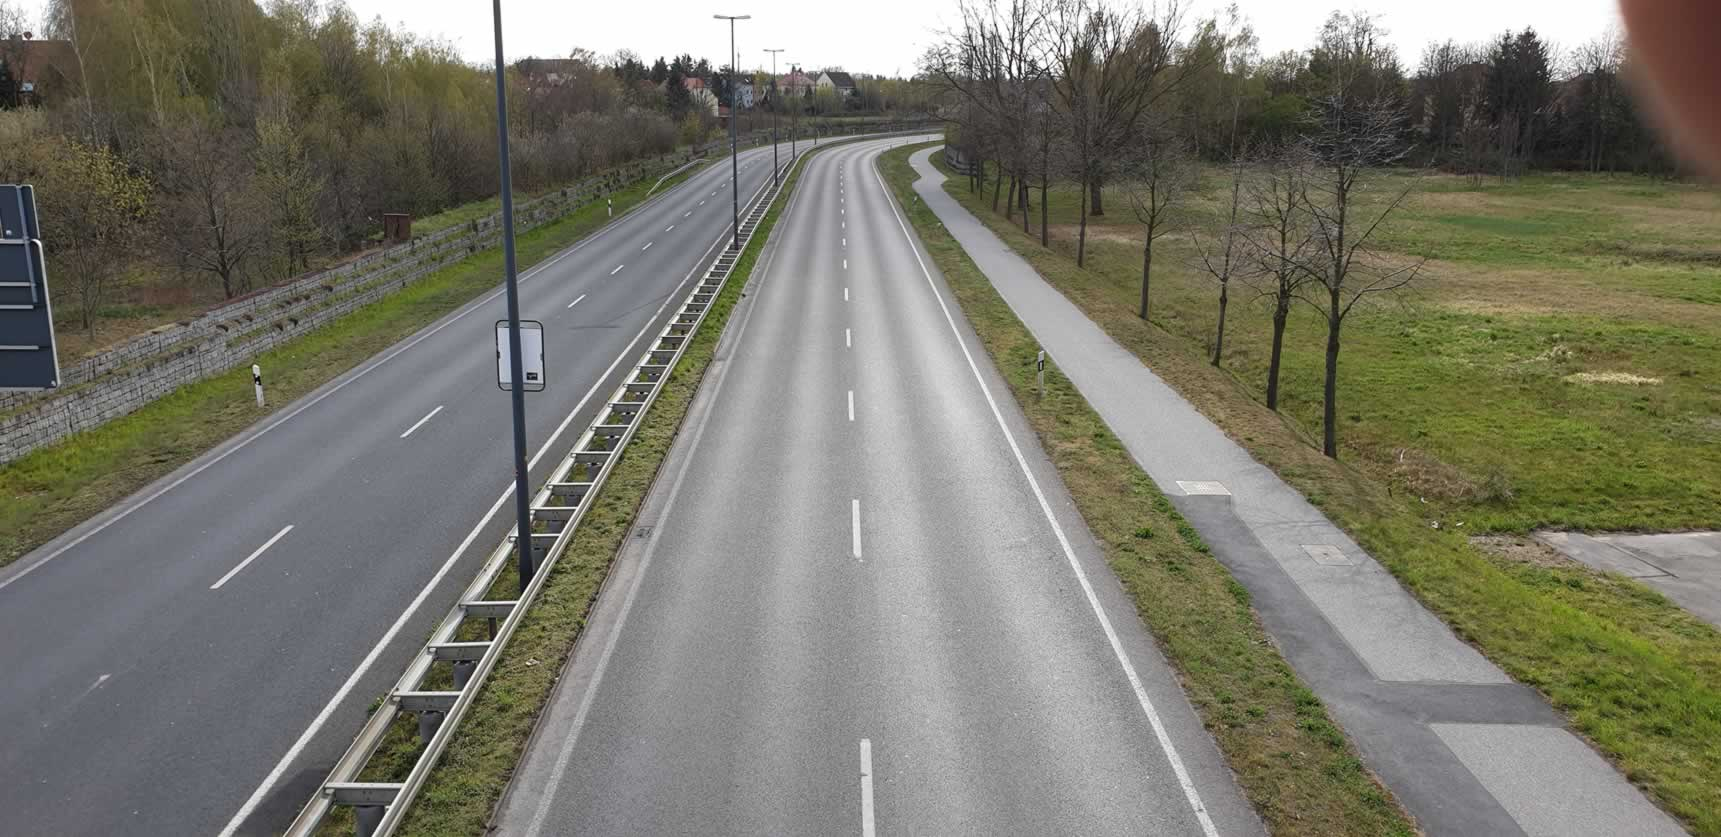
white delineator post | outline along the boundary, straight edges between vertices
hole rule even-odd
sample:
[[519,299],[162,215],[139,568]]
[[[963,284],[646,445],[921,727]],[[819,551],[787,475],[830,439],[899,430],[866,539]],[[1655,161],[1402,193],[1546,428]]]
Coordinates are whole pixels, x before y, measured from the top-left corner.
[[265,399],[259,364],[253,364],[252,369],[255,397],[257,406],[261,407],[265,406]]
[[1038,353],[1036,362],[1039,394],[1040,399],[1043,400],[1045,393],[1045,352],[1041,349]]
[[606,202],[608,217],[613,218],[613,198],[607,198]]

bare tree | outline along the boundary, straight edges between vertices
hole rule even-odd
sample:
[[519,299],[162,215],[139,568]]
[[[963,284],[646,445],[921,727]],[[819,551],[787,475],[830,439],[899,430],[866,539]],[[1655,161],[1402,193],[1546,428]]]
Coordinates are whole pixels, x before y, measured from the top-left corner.
[[1162,127],[1151,132],[1140,154],[1132,157],[1128,173],[1128,194],[1134,214],[1144,229],[1144,239],[1139,317],[1146,322],[1150,314],[1150,287],[1154,242],[1170,231],[1169,217],[1172,206],[1184,195],[1194,175],[1194,164],[1182,147],[1180,139]]
[[1314,230],[1302,207],[1311,160],[1303,145],[1290,143],[1263,157],[1247,186],[1250,223],[1243,230],[1257,261],[1257,269],[1248,274],[1272,306],[1272,337],[1266,391],[1267,408],[1277,411],[1283,343],[1290,311],[1301,286],[1325,267],[1318,263]]
[[248,137],[195,118],[166,131],[160,156],[165,164],[161,166],[170,196],[166,203],[165,238],[186,268],[215,275],[219,279],[224,297],[230,299],[249,287],[249,263],[268,243],[267,208],[256,194],[250,157],[244,150]]
[[1240,221],[1241,200],[1243,184],[1243,166],[1240,160],[1234,160],[1230,167],[1231,183],[1229,204],[1224,210],[1222,231],[1213,247],[1203,242],[1198,230],[1191,233],[1200,258],[1202,270],[1217,283],[1219,288],[1217,321],[1211,360],[1212,366],[1219,367],[1222,360],[1230,282],[1245,271],[1243,247],[1246,241],[1246,234]]
[[957,94],[966,106],[956,109],[968,150],[977,154],[982,167],[987,156],[996,160],[1000,170],[994,182],[993,207],[996,211],[1006,177],[1011,181],[1006,203],[1006,215],[1012,218],[1016,207],[1026,205],[1026,193],[1036,152],[1028,134],[1034,121],[1029,117],[1037,91],[1047,73],[1042,54],[1046,21],[1043,6],[1035,0],[964,0],[959,6],[961,23],[945,34],[946,43],[928,50],[923,62],[928,73],[942,87]]
[[1104,208],[1099,196],[1109,170],[1119,165],[1127,150],[1137,145],[1146,118],[1191,68],[1171,62],[1183,11],[1174,0],[1150,18],[1135,10],[1107,8],[1101,0],[1058,0],[1051,24],[1050,53],[1054,87],[1063,111],[1066,139],[1070,151],[1069,170],[1082,189],[1077,255],[1078,266],[1085,266],[1086,227],[1091,208]]
[[1395,265],[1380,258],[1371,245],[1377,231],[1410,195],[1408,186],[1391,195],[1370,218],[1355,202],[1362,185],[1378,167],[1400,160],[1408,149],[1401,139],[1402,112],[1381,98],[1359,103],[1339,92],[1316,103],[1317,115],[1306,139],[1315,161],[1302,201],[1313,222],[1319,262],[1311,272],[1315,280],[1300,288],[1297,297],[1321,311],[1327,322],[1324,395],[1323,453],[1336,459],[1337,379],[1341,329],[1346,318],[1362,298],[1399,290],[1419,278],[1424,261]]

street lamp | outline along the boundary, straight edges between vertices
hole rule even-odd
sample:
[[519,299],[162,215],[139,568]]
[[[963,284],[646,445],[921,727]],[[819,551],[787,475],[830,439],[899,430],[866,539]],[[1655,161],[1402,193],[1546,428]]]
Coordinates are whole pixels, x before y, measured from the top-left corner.
[[800,74],[798,65],[791,64],[791,71],[789,89],[789,97],[793,107],[791,111],[791,158],[796,157],[796,141],[798,137],[798,113],[803,103],[799,99],[796,82]]
[[731,69],[729,90],[731,99],[730,128],[732,168],[732,220],[733,234],[732,249],[739,251],[741,244],[739,238],[738,185],[738,174],[737,123],[739,99],[737,95],[738,56],[735,49],[734,21],[750,19],[750,15],[719,15],[714,15],[714,19],[729,20],[731,35]]
[[765,51],[772,54],[772,77],[771,88],[773,92],[771,105],[772,119],[773,163],[773,185],[777,185],[779,166],[777,152],[777,103],[775,93],[777,86],[777,54],[783,51],[783,49],[766,49]]
[[523,594],[534,575],[529,504],[524,407],[524,375],[518,298],[506,98],[506,87],[500,0],[493,0],[496,97],[498,120],[500,195],[505,261],[505,282],[511,379],[511,409],[512,413],[515,480],[516,544],[519,588]]

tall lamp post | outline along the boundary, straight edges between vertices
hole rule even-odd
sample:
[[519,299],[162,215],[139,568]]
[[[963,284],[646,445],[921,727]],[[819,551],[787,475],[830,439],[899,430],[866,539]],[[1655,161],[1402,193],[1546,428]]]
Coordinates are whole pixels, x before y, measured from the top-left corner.
[[791,157],[796,157],[796,141],[798,137],[798,113],[802,105],[797,91],[798,87],[796,82],[800,74],[798,66],[792,63],[789,88],[789,97],[793,106],[791,113]]
[[777,149],[777,127],[778,123],[776,93],[778,80],[777,75],[777,54],[785,50],[782,49],[766,49],[765,51],[772,54],[772,78],[771,89],[773,93],[771,100],[773,152],[773,185],[777,185],[779,167]]
[[518,298],[506,98],[506,87],[500,0],[493,0],[496,96],[498,124],[500,191],[505,267],[506,310],[509,325],[508,340],[510,353],[511,391],[515,481],[516,543],[519,588],[524,593],[534,574],[530,520],[524,408],[524,375]]
[[719,15],[714,15],[714,19],[729,20],[731,35],[731,68],[729,89],[730,97],[730,128],[732,171],[732,221],[733,239],[731,249],[739,251],[741,244],[739,240],[738,183],[738,156],[737,123],[739,99],[737,93],[738,57],[735,51],[734,21],[750,19],[750,15]]

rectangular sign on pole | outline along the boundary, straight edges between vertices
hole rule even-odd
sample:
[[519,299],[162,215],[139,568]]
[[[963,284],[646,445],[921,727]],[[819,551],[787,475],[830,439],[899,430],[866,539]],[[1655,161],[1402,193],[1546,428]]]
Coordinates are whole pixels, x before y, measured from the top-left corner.
[[36,391],[60,386],[45,263],[32,186],[0,185],[0,391]]
[[[519,324],[524,382],[523,391],[534,392],[544,390],[546,385],[543,345],[542,324],[537,321],[521,320]],[[506,320],[496,321],[496,346],[498,387],[506,392],[513,389],[511,377],[511,354],[509,350],[509,326]]]

